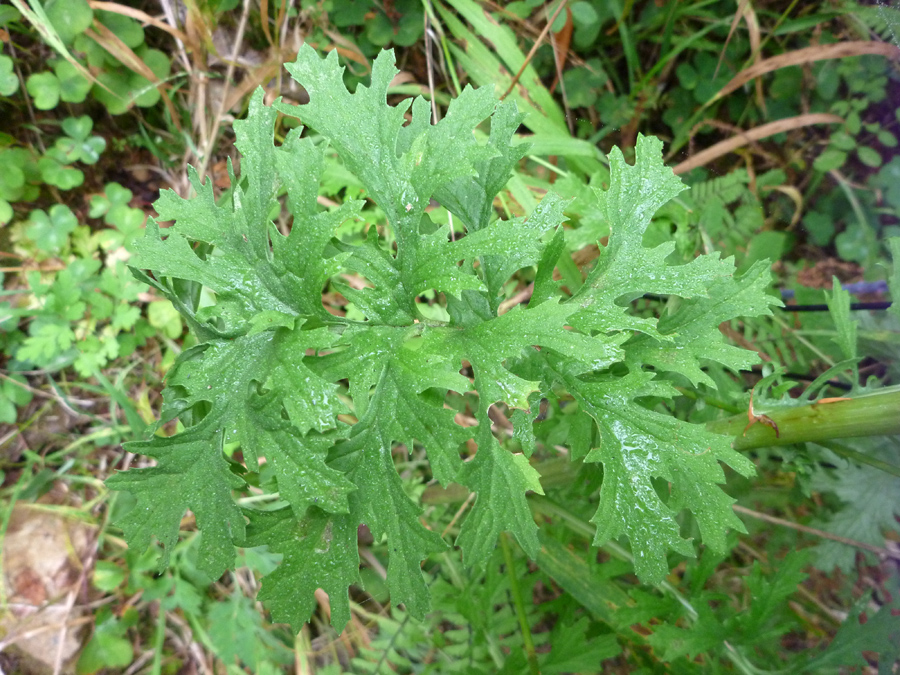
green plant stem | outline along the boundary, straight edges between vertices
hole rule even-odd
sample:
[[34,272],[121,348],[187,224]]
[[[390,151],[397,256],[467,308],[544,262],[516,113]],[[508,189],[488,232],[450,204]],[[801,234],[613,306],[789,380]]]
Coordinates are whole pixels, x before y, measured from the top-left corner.
[[838,170],[831,170],[829,173],[836,181],[842,190],[851,206],[859,226],[864,233],[867,246],[866,260],[864,265],[864,269],[875,269],[875,255],[878,249],[877,242],[877,238],[872,226],[869,223],[862,206],[848,180]]
[[151,675],[159,675],[162,671],[162,667],[163,647],[165,639],[166,612],[161,605],[158,610],[156,631],[154,637],[154,656],[151,667]]
[[747,429],[748,415],[738,415],[708,423],[706,428],[716,433],[734,436],[732,447],[737,450],[747,450],[755,448],[807,442],[829,441],[841,438],[900,434],[900,390],[883,390],[872,394],[826,403],[818,403],[779,410],[766,411],[766,416],[777,425],[778,431],[762,423],[754,423]]
[[500,543],[505,561],[515,608],[523,638],[524,646],[531,675],[539,675],[540,670],[536,652],[530,629],[520,586],[515,571],[513,556],[508,534],[504,531],[500,536]]
[[865,464],[881,470],[889,474],[900,477],[900,467],[894,465],[872,457],[848,447],[838,443],[823,441],[816,443],[826,448],[839,456],[861,464]]
[[99,369],[95,369],[92,376],[100,383],[103,392],[107,394],[120,408],[125,416],[134,438],[141,438],[147,426],[144,422],[133,403],[123,392],[121,388],[115,386],[101,373]]
[[[765,411],[765,415],[777,425],[778,431],[762,423],[756,423],[747,428],[748,418],[746,413],[707,423],[707,429],[716,433],[734,436],[733,447],[737,450],[749,450],[757,448],[807,442],[817,443],[848,459],[880,469],[892,475],[900,476],[900,467],[888,463],[832,442],[836,439],[844,438],[900,434],[900,388],[891,388],[854,398],[826,403],[817,403],[774,411]],[[544,488],[558,487],[570,483],[577,466],[566,457],[558,457],[534,465],[541,475],[541,483]],[[452,484],[445,489],[437,485],[426,489],[422,500],[432,504],[461,502],[470,494],[463,486]]]

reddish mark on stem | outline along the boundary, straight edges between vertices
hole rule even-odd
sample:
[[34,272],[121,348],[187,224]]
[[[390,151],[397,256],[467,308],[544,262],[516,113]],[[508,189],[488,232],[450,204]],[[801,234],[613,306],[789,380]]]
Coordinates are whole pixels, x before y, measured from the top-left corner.
[[741,436],[745,435],[748,429],[757,423],[761,423],[772,428],[775,432],[776,438],[780,438],[780,432],[777,423],[767,415],[763,414],[756,414],[753,405],[753,398],[755,387],[751,389],[750,402],[748,412],[748,417],[749,421],[744,430]]
[[816,401],[813,405],[827,404],[839,402],[844,401],[848,401],[853,400],[852,398],[842,397],[833,397],[831,398],[823,398]]

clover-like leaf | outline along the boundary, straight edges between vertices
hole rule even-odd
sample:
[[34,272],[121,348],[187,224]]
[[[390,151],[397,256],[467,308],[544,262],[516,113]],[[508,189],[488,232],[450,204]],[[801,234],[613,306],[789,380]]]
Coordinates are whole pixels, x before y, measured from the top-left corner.
[[103,217],[105,223],[116,228],[126,235],[133,235],[141,227],[146,217],[142,210],[129,206],[133,196],[133,192],[117,183],[113,182],[105,186],[104,194],[95,195],[91,196],[89,215],[92,219]]
[[4,199],[0,198],[0,224],[6,224],[12,220],[14,213],[13,209],[10,203]]
[[60,96],[62,101],[70,103],[80,103],[84,101],[91,88],[92,84],[72,63],[64,59],[58,59],[53,65],[54,72],[59,80]]
[[21,196],[23,188],[25,184],[25,174],[23,170],[12,162],[9,153],[0,153],[0,161],[6,160],[3,165],[4,169],[0,174],[0,198],[11,201],[16,200]]
[[11,57],[0,54],[0,96],[10,96],[18,90],[19,85],[19,81],[18,77],[14,71],[14,63]]
[[71,117],[64,119],[61,126],[64,132],[73,139],[79,141],[83,141],[87,139],[93,126],[93,123],[89,116],[85,115],[80,117]]
[[[78,169],[65,165],[66,155],[58,148],[53,148],[38,160],[38,167],[42,180],[46,183],[64,190],[69,190],[81,185],[84,180],[84,174]],[[56,149],[56,153],[51,151]]]
[[81,161],[88,164],[95,164],[106,146],[106,140],[99,136],[89,136],[93,123],[87,115],[76,118],[67,118],[63,120],[62,127],[68,137],[57,140],[56,147],[64,156],[63,163],[71,163],[77,161]]
[[35,107],[41,110],[50,110],[56,107],[60,98],[60,84],[56,75],[51,72],[43,72],[30,75],[26,81],[26,89],[33,99]]
[[69,236],[74,230],[78,223],[77,218],[67,206],[58,204],[49,208],[49,213],[39,209],[31,212],[29,223],[25,230],[26,235],[31,239],[38,249],[46,253],[58,253],[67,242]]
[[62,40],[68,44],[72,42],[77,34],[84,32],[90,26],[93,19],[93,12],[87,0],[48,0],[44,8],[47,16]]

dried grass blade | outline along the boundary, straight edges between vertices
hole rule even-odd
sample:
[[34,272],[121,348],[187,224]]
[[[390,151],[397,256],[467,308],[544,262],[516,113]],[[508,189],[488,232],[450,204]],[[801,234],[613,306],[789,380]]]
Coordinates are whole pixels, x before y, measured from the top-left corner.
[[108,91],[108,88],[97,80],[92,73],[81,64],[68,50],[47,16],[41,4],[35,0],[30,0],[31,9],[23,0],[11,0],[13,5],[35,28],[45,42],[58,52],[62,56],[84,77],[93,84],[98,84]]
[[729,31],[721,50],[717,64],[713,75],[713,79],[717,76],[726,52],[728,46],[739,23],[740,19],[743,14],[744,9],[749,0],[740,0],[736,11],[729,29]]
[[700,152],[679,164],[673,169],[676,175],[685,173],[695,168],[702,166],[719,157],[758,140],[780,133],[799,128],[816,124],[839,124],[844,122],[843,118],[836,115],[824,113],[810,113],[769,123],[741,133],[731,138],[720,142]]
[[112,12],[132,18],[145,24],[152,25],[168,33],[174,37],[186,43],[188,42],[188,38],[183,32],[167,23],[140,10],[117,3],[97,0],[89,0],[88,4],[92,9]]
[[260,0],[260,19],[265,38],[270,46],[274,46],[274,42],[271,33],[269,25],[269,15],[268,0]]
[[549,19],[546,25],[535,41],[532,47],[518,71],[513,78],[508,88],[500,97],[501,101],[505,99],[513,90],[538,49],[551,29],[556,19],[561,11],[566,5],[567,0],[561,0],[552,16]]
[[181,125],[175,108],[166,91],[167,87],[145,63],[116,35],[107,27],[95,19],[93,26],[85,31],[85,35],[94,40],[129,69],[145,78],[158,88],[171,117],[173,123],[181,132]]
[[817,45],[782,54],[762,61],[740,72],[712,98],[710,102],[718,100],[729,94],[748,82],[762,75],[785,67],[819,61],[861,55],[880,55],[893,59],[900,60],[900,48],[887,43],[860,41],[854,41],[825,45]]
[[[756,12],[748,1],[743,10],[743,15],[747,26],[751,47],[752,58],[754,65],[760,64],[761,52],[761,34],[759,22]],[[755,91],[757,100],[757,104],[767,117],[767,111],[762,81],[757,79],[755,83]]]
[[240,83],[233,86],[225,99],[223,110],[227,111],[232,109],[246,96],[252,92],[259,86],[263,86],[265,82],[275,77],[280,69],[283,62],[281,58],[275,56],[256,68],[248,72]]

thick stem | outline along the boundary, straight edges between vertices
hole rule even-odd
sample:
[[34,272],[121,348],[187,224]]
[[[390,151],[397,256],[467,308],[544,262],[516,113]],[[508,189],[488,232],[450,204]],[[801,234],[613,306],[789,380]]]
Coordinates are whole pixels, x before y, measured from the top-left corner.
[[882,390],[874,393],[854,398],[813,403],[809,405],[765,412],[765,416],[772,420],[777,426],[777,430],[763,423],[755,423],[744,431],[748,421],[747,414],[739,415],[708,423],[707,427],[710,431],[735,437],[731,447],[737,450],[746,450],[761,447],[833,440],[841,438],[900,434],[900,390]]
[[[755,423],[747,429],[748,416],[744,414],[710,422],[706,426],[711,432],[735,436],[731,447],[737,450],[750,450],[756,448],[806,442],[816,442],[853,461],[875,467],[894,475],[900,475],[899,467],[828,441],[843,438],[900,434],[900,388],[892,388],[850,399],[821,402],[775,411],[766,411],[764,416],[773,421],[778,429],[777,436],[774,428],[762,423]],[[567,458],[554,458],[534,465],[541,475],[541,483],[545,488],[568,484],[576,471]],[[425,503],[452,503],[465,500],[470,492],[462,486],[453,483],[445,489],[438,486],[428,488],[423,496]]]

